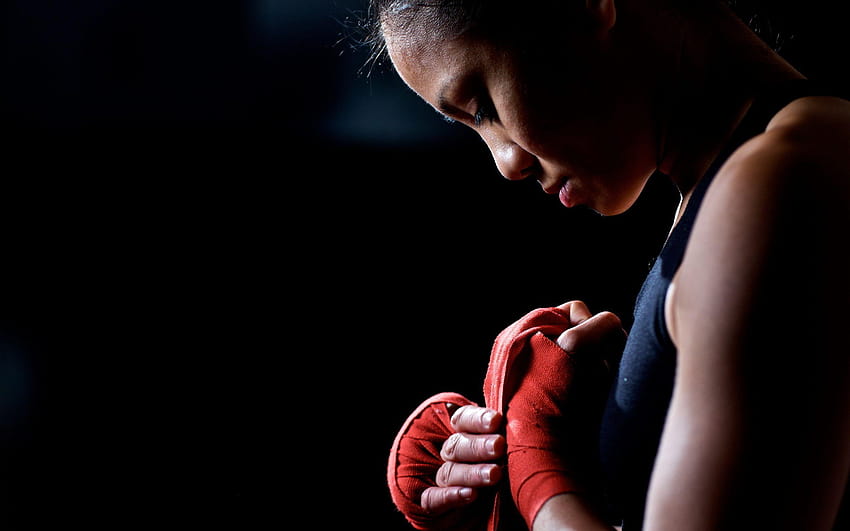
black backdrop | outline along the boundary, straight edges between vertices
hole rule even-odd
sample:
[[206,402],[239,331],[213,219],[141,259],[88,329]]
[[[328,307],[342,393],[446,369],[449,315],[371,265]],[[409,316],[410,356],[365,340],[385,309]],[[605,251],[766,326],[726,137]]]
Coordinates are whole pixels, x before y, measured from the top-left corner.
[[[441,121],[388,71],[357,75],[367,55],[345,39],[361,1],[266,0],[210,2],[18,0],[3,3],[2,96],[3,158],[0,269],[0,527],[14,531],[80,525],[87,529],[172,528],[407,528],[391,505],[385,484],[386,456],[395,431],[411,409],[432,393],[453,389],[479,401],[491,341],[500,330],[532,308],[584,298],[594,310],[613,309],[628,323],[631,301],[672,215],[673,195],[661,181],[653,181],[634,211],[612,219],[564,209],[532,183],[509,183],[498,176],[484,145],[471,134]],[[812,75],[840,80],[846,59],[830,37],[841,23],[812,15],[797,20],[796,52]],[[292,523],[306,515],[316,523]]]

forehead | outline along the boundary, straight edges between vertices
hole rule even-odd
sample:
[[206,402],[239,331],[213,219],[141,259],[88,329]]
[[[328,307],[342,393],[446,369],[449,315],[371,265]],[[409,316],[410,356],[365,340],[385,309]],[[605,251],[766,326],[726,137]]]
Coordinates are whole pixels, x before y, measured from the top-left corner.
[[479,72],[487,62],[487,57],[492,57],[492,47],[483,41],[463,37],[435,39],[426,32],[414,32],[394,33],[390,30],[385,36],[388,54],[397,72],[407,85],[424,99],[433,103],[438,88],[445,85],[449,80],[460,78],[475,72]]

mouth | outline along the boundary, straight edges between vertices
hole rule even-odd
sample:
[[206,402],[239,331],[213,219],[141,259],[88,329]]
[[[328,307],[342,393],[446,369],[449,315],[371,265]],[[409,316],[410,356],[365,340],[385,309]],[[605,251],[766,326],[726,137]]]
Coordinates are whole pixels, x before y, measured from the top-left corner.
[[541,181],[539,181],[541,186],[546,194],[551,195],[559,194],[562,189],[566,184],[568,177],[562,177],[557,180],[548,186]]
[[559,200],[565,207],[570,208],[580,204],[577,197],[573,185],[572,187],[568,175],[559,179],[555,182],[547,186],[542,183],[540,183],[545,193],[551,195],[558,195]]

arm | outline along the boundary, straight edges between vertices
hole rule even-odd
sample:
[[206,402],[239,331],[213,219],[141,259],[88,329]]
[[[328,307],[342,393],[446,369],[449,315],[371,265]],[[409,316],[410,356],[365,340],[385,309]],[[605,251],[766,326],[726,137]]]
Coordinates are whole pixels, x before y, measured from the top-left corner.
[[830,529],[850,470],[850,349],[845,331],[850,323],[850,262],[847,232],[850,222],[850,169],[846,160],[850,136],[845,118],[843,128],[820,128],[829,135],[796,127],[775,129],[747,145],[723,169],[706,198],[670,300],[669,324],[679,350],[679,366],[672,402],[649,492],[646,530],[745,528],[770,529]]
[[533,524],[533,531],[548,531],[552,530],[565,531],[611,531],[615,529],[599,518],[597,510],[588,504],[586,500],[580,496],[572,494],[563,494],[549,499],[541,508]]

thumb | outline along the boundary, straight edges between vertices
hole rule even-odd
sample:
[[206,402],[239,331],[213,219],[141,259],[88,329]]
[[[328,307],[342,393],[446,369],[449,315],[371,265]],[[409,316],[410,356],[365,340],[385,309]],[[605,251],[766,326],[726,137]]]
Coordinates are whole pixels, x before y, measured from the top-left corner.
[[568,353],[572,353],[583,350],[597,349],[611,343],[622,343],[627,337],[621,321],[616,315],[610,312],[601,312],[575,326],[564,331],[557,339],[557,344]]

